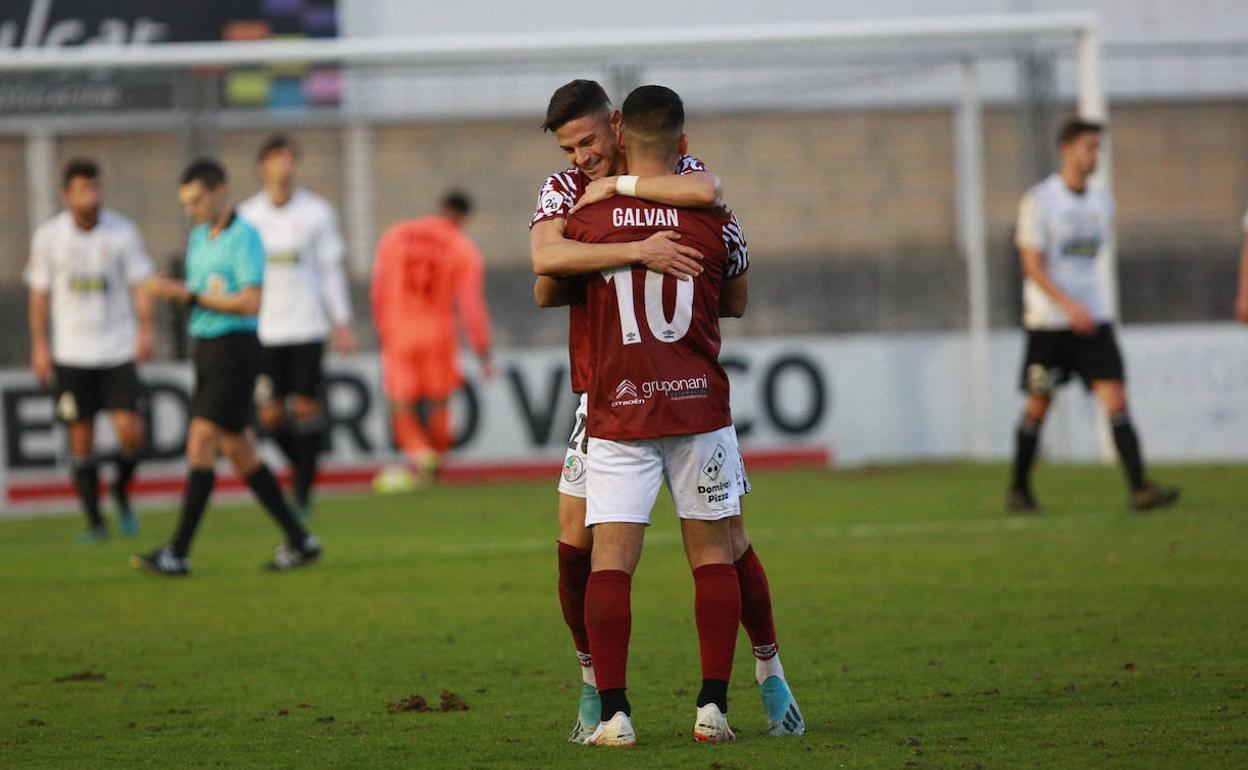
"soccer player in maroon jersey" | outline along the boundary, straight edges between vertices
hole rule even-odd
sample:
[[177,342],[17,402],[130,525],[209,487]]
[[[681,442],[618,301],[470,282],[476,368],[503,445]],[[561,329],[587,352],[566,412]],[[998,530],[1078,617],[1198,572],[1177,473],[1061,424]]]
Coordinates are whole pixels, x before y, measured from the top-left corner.
[[[586,525],[593,528],[592,570],[586,591],[586,622],[604,719],[586,743],[613,747],[636,742],[625,690],[628,643],[631,630],[631,577],[639,559],[646,525],[660,485],[666,480],[676,508],[695,585],[695,607],[702,664],[702,682],[693,734],[695,739],[716,742],[734,739],[727,722],[727,690],[743,599],[729,522],[739,517],[744,474],[729,405],[729,381],[719,361],[719,315],[742,315],[746,305],[748,253],[737,222],[725,207],[709,210],[682,209],[621,196],[589,204],[568,217],[566,235],[591,243],[632,242],[669,229],[702,254],[702,271],[695,279],[678,280],[633,264],[586,275],[584,288],[590,357]],[[643,178],[670,176],[687,147],[682,100],[672,90],[659,86],[644,86],[632,92],[624,104],[620,142],[631,172]],[[785,685],[787,720],[790,733],[800,729],[801,717]]]
[[[558,89],[550,99],[544,129],[553,132],[573,167],[548,177],[540,190],[537,208],[531,223],[531,250],[537,281],[534,294],[543,307],[570,305],[569,348],[573,391],[582,395],[559,486],[559,591],[564,617],[572,633],[584,677],[579,710],[569,741],[582,742],[598,726],[600,710],[584,621],[584,597],[590,569],[591,535],[585,523],[586,414],[589,374],[586,329],[581,280],[573,274],[636,264],[683,279],[701,273],[699,251],[680,244],[680,233],[664,228],[645,239],[618,243],[585,244],[565,238],[566,217],[575,206],[623,193],[676,206],[709,207],[720,203],[720,182],[695,158],[682,154],[668,176],[621,177],[627,162],[617,143],[620,112],[612,110],[606,94],[597,82],[576,79]],[[742,593],[742,621],[752,641],[760,690],[772,735],[800,734],[804,730],[788,689],[780,663],[766,574],[752,547],[739,516],[731,520],[734,558]],[[748,491],[748,481],[742,478],[743,491]]]

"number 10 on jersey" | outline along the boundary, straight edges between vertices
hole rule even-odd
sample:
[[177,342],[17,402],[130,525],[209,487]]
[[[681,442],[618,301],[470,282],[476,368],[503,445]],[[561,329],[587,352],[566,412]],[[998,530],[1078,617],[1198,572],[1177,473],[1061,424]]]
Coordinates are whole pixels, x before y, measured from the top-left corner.
[[[694,291],[694,279],[682,280],[671,279],[677,284],[673,319],[667,319],[663,306],[663,289],[666,275],[646,270],[644,294],[644,311],[648,327],[654,339],[666,343],[674,343],[687,335],[692,319]],[[622,345],[639,344],[641,340],[634,298],[632,267],[626,266],[600,272],[603,279],[614,284],[621,327]]]

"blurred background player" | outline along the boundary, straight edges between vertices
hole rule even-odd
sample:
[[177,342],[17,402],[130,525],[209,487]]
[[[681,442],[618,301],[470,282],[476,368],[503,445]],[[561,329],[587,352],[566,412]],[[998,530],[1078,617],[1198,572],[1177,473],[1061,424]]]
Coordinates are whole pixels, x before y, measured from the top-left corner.
[[451,442],[448,399],[464,382],[459,366],[456,315],[464,328],[469,343],[478,355],[483,376],[492,377],[490,353],[491,337],[489,315],[484,296],[484,266],[478,247],[462,230],[471,210],[471,201],[463,192],[451,191],[443,197],[438,215],[401,222],[387,230],[380,239],[375,257],[370,294],[373,319],[380,338],[385,392],[391,403],[394,436],[422,484],[432,481]]
[[332,333],[334,350],[345,355],[355,351],[349,286],[344,265],[345,246],[334,210],[326,200],[304,188],[295,186],[294,174],[299,148],[289,137],[279,134],[269,137],[258,151],[257,168],[264,188],[239,206],[238,213],[258,230],[265,249],[264,291],[259,315],[258,336],[263,348],[261,373],[256,385],[256,403],[260,426],[280,447],[292,466],[295,513],[302,518],[311,513],[311,494],[325,427],[322,360],[326,338]]
[[1021,200],[1016,236],[1024,275],[1024,322],[1028,339],[1021,384],[1029,399],[1017,430],[1013,477],[1006,507],[1012,512],[1033,513],[1039,510],[1030,486],[1030,473],[1036,454],[1040,429],[1056,389],[1077,373],[1107,413],[1112,427],[1113,439],[1130,487],[1129,505],[1139,511],[1172,505],[1178,498],[1178,490],[1148,483],[1138,437],[1128,412],[1124,365],[1116,339],[1106,293],[1098,274],[1097,261],[1114,221],[1114,204],[1108,192],[1088,185],[1098,162],[1101,125],[1072,118],[1059,133],[1060,170],[1033,186]]
[[[596,81],[577,79],[557,89],[549,101],[543,130],[552,132],[572,167],[547,177],[539,192],[536,211],[531,220],[531,258],[536,275],[535,298],[541,307],[569,306],[569,360],[572,390],[581,396],[559,483],[558,585],[563,616],[572,634],[583,681],[577,718],[568,741],[583,743],[597,727],[601,714],[585,622],[585,593],[591,566],[592,534],[586,526],[587,393],[590,376],[588,330],[582,274],[636,264],[682,280],[701,274],[701,252],[680,242],[680,233],[665,229],[642,240],[616,243],[584,243],[564,237],[568,214],[587,203],[617,195],[626,195],[676,206],[707,208],[721,203],[721,181],[696,158],[682,153],[672,174],[639,178],[626,176],[627,160],[619,145],[620,111],[614,110],[604,89]],[[742,623],[750,636],[756,663],[756,676],[772,735],[796,735],[804,730],[799,714],[781,667],[767,575],[749,539],[741,516],[731,520],[735,562],[742,594]],[[744,246],[739,227],[732,235]],[[743,478],[742,493],[748,492],[748,482]]]
[[[728,689],[741,607],[741,591],[734,560],[729,520],[739,515],[744,474],[729,405],[729,380],[718,360],[720,314],[740,316],[746,309],[748,256],[743,241],[731,237],[738,224],[727,209],[684,210],[627,198],[590,204],[568,217],[567,235],[590,242],[636,240],[663,229],[675,229],[704,256],[704,272],[696,278],[679,282],[639,266],[623,267],[585,277],[586,313],[589,320],[590,367],[586,525],[593,528],[592,570],[586,591],[586,620],[601,700],[601,722],[586,744],[623,747],[636,742],[625,687],[631,621],[631,583],[658,490],[666,482],[673,499],[695,585],[695,613],[703,678],[692,736],[699,741],[720,742],[735,738],[726,718]],[[641,86],[624,101],[620,143],[627,155],[629,171],[643,177],[672,175],[687,147],[683,106],[677,93],[660,86]],[[667,283],[674,296],[670,322],[661,300]]]
[[1246,212],[1242,223],[1245,237],[1241,253],[1241,257],[1238,286],[1235,308],[1235,315],[1240,322],[1248,324],[1248,212]]
[[189,550],[215,484],[214,466],[218,450],[225,456],[287,537],[265,569],[286,570],[313,562],[321,555],[318,541],[305,530],[290,510],[274,475],[259,458],[250,424],[255,383],[262,355],[256,332],[264,272],[264,250],[257,230],[237,215],[230,202],[224,169],[213,160],[200,159],[184,170],[177,196],[194,227],[188,239],[185,283],[161,277],[154,281],[154,291],[165,300],[186,303],[190,308],[189,332],[194,341],[195,383],[186,451],[189,472],[177,527],[172,542],[147,554],[131,557],[133,566],[165,576],[187,575],[190,569]]
[[[55,381],[57,417],[67,424],[74,484],[89,526],[79,539],[88,544],[107,538],[109,532],[100,512],[98,466],[94,453],[94,422],[99,410],[109,410],[119,445],[112,491],[117,506],[120,529],[129,536],[137,533],[137,519],[130,505],[127,491],[144,443],[145,431],[139,409],[140,391],[135,362],[149,359],[154,341],[152,303],[144,284],[152,273],[152,265],[136,226],[122,215],[101,205],[98,166],[91,160],[71,160],[62,175],[62,199],[65,209],[36,229],[25,279],[29,287],[29,320],[34,374],[43,385]],[[51,316],[51,344],[47,334]]]

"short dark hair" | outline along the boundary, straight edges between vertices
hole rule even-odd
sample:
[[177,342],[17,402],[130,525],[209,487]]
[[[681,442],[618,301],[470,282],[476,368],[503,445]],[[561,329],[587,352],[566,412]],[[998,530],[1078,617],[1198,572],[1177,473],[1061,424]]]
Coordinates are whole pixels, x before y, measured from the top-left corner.
[[269,154],[276,151],[285,149],[297,156],[299,151],[298,144],[288,135],[281,133],[275,133],[267,137],[260,147],[257,153],[257,162],[261,162],[265,160]]
[[184,171],[181,177],[180,184],[184,185],[199,181],[208,189],[216,189],[226,182],[226,175],[222,166],[215,160],[208,158],[201,158],[192,162]]
[[634,89],[625,100],[622,108],[623,116],[623,133],[634,143],[640,143],[655,151],[672,152],[677,149],[684,126],[685,117],[683,103],[678,94],[669,88],[656,85],[645,85]]
[[469,194],[461,190],[451,190],[444,194],[441,200],[441,205],[443,209],[448,209],[457,212],[464,217],[470,214],[473,208],[473,201]]
[[544,132],[554,132],[570,121],[601,111],[610,111],[611,102],[602,86],[594,80],[576,79],[562,86],[556,90],[549,101],[545,119],[541,126]]
[[1085,133],[1091,133],[1099,135],[1104,129],[1104,124],[1075,117],[1064,122],[1058,134],[1058,144],[1059,148],[1073,142]]
[[99,176],[99,170],[98,166],[93,160],[78,158],[69,161],[64,168],[62,176],[62,189],[67,189],[74,178],[83,178],[91,180],[97,180]]

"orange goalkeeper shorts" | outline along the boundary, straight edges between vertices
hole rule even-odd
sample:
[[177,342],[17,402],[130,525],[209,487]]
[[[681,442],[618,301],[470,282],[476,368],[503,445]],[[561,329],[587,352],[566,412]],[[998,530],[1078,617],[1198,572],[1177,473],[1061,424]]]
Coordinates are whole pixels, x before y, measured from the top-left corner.
[[446,399],[463,384],[463,378],[458,364],[456,347],[452,346],[447,348],[417,351],[383,352],[382,357],[384,390],[390,400],[404,402]]

